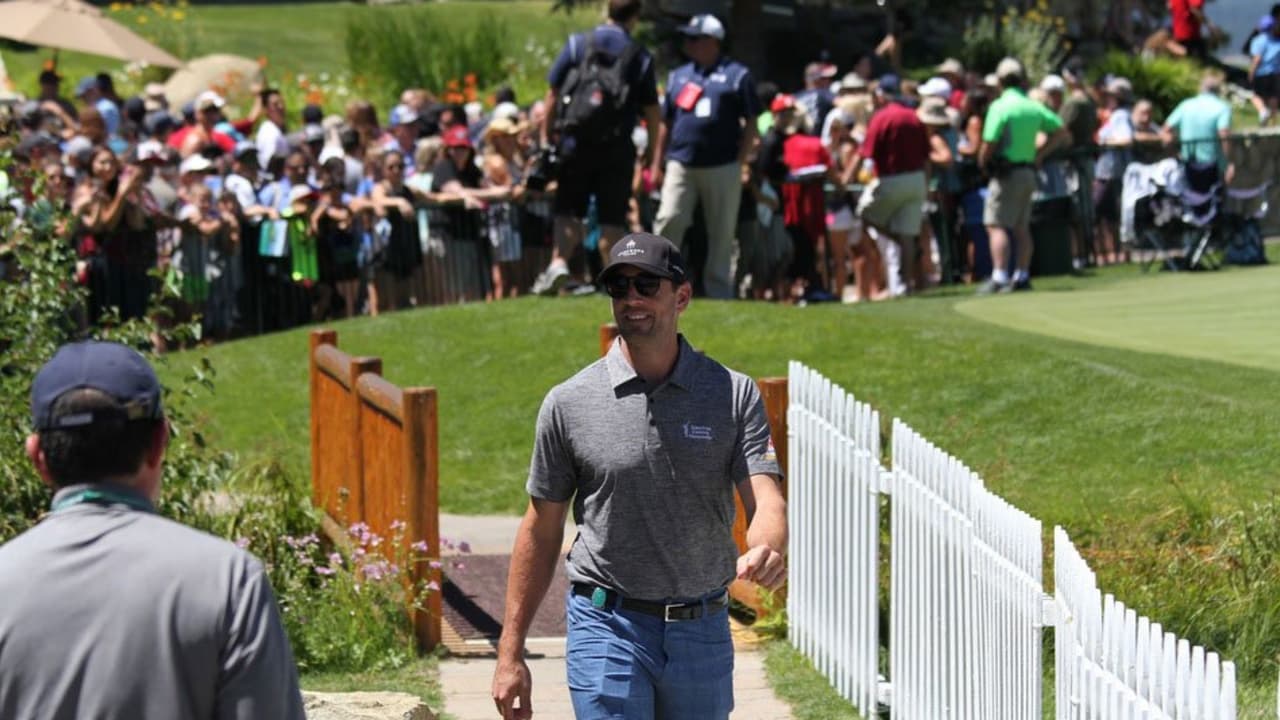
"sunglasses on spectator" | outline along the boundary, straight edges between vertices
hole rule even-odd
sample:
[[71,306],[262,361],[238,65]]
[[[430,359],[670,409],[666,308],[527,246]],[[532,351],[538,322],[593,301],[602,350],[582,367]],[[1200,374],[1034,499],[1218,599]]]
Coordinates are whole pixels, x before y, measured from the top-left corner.
[[652,297],[656,295],[661,286],[662,278],[655,275],[642,273],[631,277],[620,275],[614,275],[605,282],[605,288],[608,295],[615,299],[624,299],[628,297],[630,288],[634,287],[637,293],[643,297]]

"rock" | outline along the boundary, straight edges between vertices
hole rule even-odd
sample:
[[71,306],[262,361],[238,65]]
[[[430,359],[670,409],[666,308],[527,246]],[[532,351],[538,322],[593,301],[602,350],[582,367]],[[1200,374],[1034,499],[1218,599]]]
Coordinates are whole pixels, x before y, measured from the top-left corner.
[[386,692],[368,692],[326,693],[305,691],[303,695],[306,717],[310,720],[436,720],[436,717],[420,699],[408,693]]
[[165,92],[171,109],[176,111],[203,91],[213,89],[235,103],[249,96],[254,85],[263,83],[262,69],[256,60],[229,54],[215,54],[192,59],[172,75],[165,84]]

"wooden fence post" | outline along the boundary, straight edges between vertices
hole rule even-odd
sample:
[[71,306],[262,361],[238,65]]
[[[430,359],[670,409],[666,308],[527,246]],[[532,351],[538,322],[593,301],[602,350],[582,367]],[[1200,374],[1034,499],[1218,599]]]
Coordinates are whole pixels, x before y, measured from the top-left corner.
[[[780,469],[785,474],[787,466],[787,420],[788,386],[786,377],[770,377],[757,380],[757,385],[761,393],[770,427],[771,437]],[[761,617],[765,611],[759,595],[759,587],[754,583],[735,580],[730,587],[731,596],[754,610]],[[746,541],[747,521],[745,511],[739,496],[735,495],[735,505],[736,511],[733,531],[740,555],[748,550]],[[787,484],[785,476],[782,487],[783,497],[787,498]]]
[[[435,388],[406,388],[402,395],[402,413],[407,520],[408,542],[426,541],[428,558],[439,558],[438,405]],[[429,650],[441,643],[442,606],[440,573],[424,562],[414,564],[411,579],[415,590],[421,586],[420,581],[434,581],[436,589],[428,593],[426,607],[414,611],[413,620],[420,647]]]
[[615,323],[605,323],[600,326],[599,331],[600,352],[601,356],[606,355],[619,334],[619,329]]
[[352,438],[350,445],[356,455],[355,460],[356,476],[349,479],[349,493],[345,506],[345,517],[334,518],[348,527],[353,522],[367,522],[365,503],[366,490],[365,486],[363,456],[363,444],[361,439],[360,410],[361,401],[356,386],[360,376],[366,373],[382,375],[382,360],[376,357],[353,357],[350,361],[348,371],[348,392],[347,397],[353,422],[346,431],[350,433]]
[[323,345],[337,346],[337,334],[334,330],[323,329],[312,331],[309,335],[309,352],[308,356],[309,368],[310,416],[310,447],[313,506],[323,508],[324,499],[317,472],[320,461],[320,445],[318,441],[321,419],[315,409],[318,405],[320,376],[316,358],[316,350]]

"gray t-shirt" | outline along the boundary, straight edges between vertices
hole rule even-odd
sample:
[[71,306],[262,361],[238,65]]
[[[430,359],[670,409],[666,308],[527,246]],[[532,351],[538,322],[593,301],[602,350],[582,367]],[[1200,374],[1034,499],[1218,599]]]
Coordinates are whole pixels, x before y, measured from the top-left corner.
[[578,532],[566,562],[570,581],[605,586],[627,597],[651,600],[688,600],[726,586],[735,576],[737,552],[732,535],[735,487],[757,473],[780,476],[762,400],[754,381],[695,351],[681,336],[678,361],[668,381],[651,389],[628,364],[617,341],[607,355],[550,391],[541,406],[527,490],[532,497],[559,502],[572,501]]
[[[99,720],[304,718],[295,665],[261,562],[232,544],[143,510],[83,503],[55,511],[32,529],[0,547],[0,717],[28,720]],[[89,486],[72,486],[58,492],[55,502]]]

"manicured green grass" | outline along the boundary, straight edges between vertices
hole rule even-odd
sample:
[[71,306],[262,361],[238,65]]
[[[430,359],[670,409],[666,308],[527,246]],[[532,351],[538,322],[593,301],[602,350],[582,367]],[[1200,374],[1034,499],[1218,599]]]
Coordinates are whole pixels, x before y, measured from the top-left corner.
[[[1079,343],[1006,329],[954,311],[952,297],[935,297],[873,306],[800,308],[696,300],[681,323],[693,343],[729,365],[755,376],[784,375],[788,359],[802,360],[881,409],[886,425],[895,414],[982,473],[991,487],[1048,524],[1064,523],[1078,535],[1120,519],[1145,516],[1147,508],[1178,504],[1184,493],[1234,504],[1266,496],[1280,450],[1268,438],[1279,412],[1274,402],[1280,374],[1261,369]],[[524,502],[522,487],[537,408],[546,390],[595,357],[597,325],[609,319],[605,299],[530,300],[420,310],[336,324],[343,349],[383,357],[386,375],[396,383],[438,386],[441,400],[442,500],[445,511],[464,513],[519,512]],[[249,455],[270,454],[296,473],[307,473],[305,329],[174,356],[169,362],[175,370],[206,354],[218,372],[217,394],[198,403],[222,445]],[[1068,279],[1042,290],[1041,295],[1105,293],[1110,284]],[[1280,339],[1259,325],[1249,346],[1270,354]],[[1212,276],[1226,287],[1245,272]],[[1168,312],[1180,312],[1174,298]]]
[[[215,53],[230,53],[251,58],[266,57],[268,80],[278,83],[295,74],[341,73],[349,70],[344,37],[347,16],[367,9],[363,5],[346,2],[329,2],[276,4],[265,2],[234,5],[195,5],[186,9],[184,19],[161,18],[144,5],[107,14],[183,58]],[[569,13],[552,11],[549,0],[444,0],[431,5],[446,9],[441,15],[459,28],[473,22],[487,12],[506,19],[511,36],[511,55],[521,68],[517,75],[530,80],[521,101],[532,102],[534,89],[540,94],[546,87],[533,88],[532,79],[542,76],[565,38],[572,32],[596,23],[600,12],[594,6]],[[37,89],[36,76],[53,51],[42,49],[22,51],[0,47],[0,53],[19,90],[32,95]],[[66,51],[59,53],[59,68],[70,81],[69,94],[78,78],[102,70],[119,69],[123,62]]]

